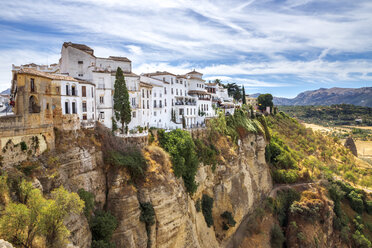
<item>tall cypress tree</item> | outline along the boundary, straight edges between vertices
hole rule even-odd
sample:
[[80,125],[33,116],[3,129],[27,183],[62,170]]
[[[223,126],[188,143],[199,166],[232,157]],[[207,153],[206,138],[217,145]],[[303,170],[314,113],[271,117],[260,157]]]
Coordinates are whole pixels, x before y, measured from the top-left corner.
[[246,105],[246,98],[244,86],[242,88],[243,93],[241,94],[243,94],[242,99],[242,104]]
[[113,96],[114,104],[114,111],[116,119],[116,120],[122,124],[121,130],[123,134],[125,130],[125,128],[129,123],[131,120],[131,109],[129,99],[129,95],[128,90],[126,86],[125,80],[122,69],[118,66],[116,73],[116,79],[114,85],[114,98]]

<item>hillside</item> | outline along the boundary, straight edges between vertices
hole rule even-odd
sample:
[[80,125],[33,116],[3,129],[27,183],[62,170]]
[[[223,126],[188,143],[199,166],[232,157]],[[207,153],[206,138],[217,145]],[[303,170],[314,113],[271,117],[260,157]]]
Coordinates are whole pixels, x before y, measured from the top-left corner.
[[[322,88],[315,90],[302,92],[292,99],[279,97],[274,97],[273,101],[275,105],[322,105],[345,104],[351,104],[359,106],[372,107],[372,87],[354,88],[339,88],[335,87],[330,89]],[[252,94],[251,97],[256,97],[261,94]]]

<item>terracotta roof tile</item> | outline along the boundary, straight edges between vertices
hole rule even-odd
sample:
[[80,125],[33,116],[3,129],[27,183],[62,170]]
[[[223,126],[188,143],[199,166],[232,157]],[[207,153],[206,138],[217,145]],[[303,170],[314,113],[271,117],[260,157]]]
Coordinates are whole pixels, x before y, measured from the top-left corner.
[[45,72],[39,71],[35,69],[31,68],[23,68],[19,70],[18,73],[23,74],[28,74],[42,77],[47,78],[54,80],[58,80],[73,81],[77,82],[78,80],[70,76],[56,74],[52,74]]

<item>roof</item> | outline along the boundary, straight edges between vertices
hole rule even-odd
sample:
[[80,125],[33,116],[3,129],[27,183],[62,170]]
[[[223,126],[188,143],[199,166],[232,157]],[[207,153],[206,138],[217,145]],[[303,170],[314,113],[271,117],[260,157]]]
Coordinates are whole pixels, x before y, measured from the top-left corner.
[[206,83],[206,86],[216,86],[218,84],[216,83]]
[[144,87],[153,88],[153,85],[150,84],[142,81],[140,81],[140,86]]
[[202,73],[195,71],[195,68],[194,70],[188,73],[185,74],[187,75],[191,74],[195,74],[204,75]]
[[78,80],[70,76],[60,75],[56,74],[52,74],[45,72],[39,71],[35,69],[31,68],[23,68],[18,71],[19,74],[26,74],[38,76],[54,80],[58,80],[73,81],[77,82]]
[[150,76],[163,75],[167,75],[176,76],[176,75],[166,71],[160,72],[162,71],[155,71],[157,72],[150,73],[146,73],[143,75],[148,76],[152,77]]
[[191,79],[197,80],[205,82],[205,80],[201,79],[203,78],[189,76],[188,78]]
[[67,47],[66,48],[70,46],[77,49],[88,52],[91,52],[93,55],[94,50],[88,46],[84,44],[80,44],[69,42],[64,42],[63,45],[63,47]]
[[107,58],[113,60],[118,61],[131,62],[131,60],[130,60],[126,57],[112,56],[110,56]]
[[189,90],[188,93],[191,94],[198,94],[209,95],[211,94],[205,91],[197,90]]
[[90,84],[94,86],[95,86],[95,84],[89,81],[77,78],[74,78],[81,84]]

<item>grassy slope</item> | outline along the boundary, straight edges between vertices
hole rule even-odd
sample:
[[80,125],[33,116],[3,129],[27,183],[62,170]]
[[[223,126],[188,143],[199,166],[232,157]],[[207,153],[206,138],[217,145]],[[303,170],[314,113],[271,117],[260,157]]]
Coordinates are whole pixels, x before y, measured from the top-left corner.
[[[350,151],[341,144],[337,138],[326,136],[318,132],[314,132],[294,119],[284,114],[280,114],[266,118],[271,129],[273,140],[278,140],[284,143],[283,148],[289,152],[292,158],[297,162],[294,170],[298,175],[297,181],[306,181],[307,179],[314,180],[326,177],[330,177],[334,176],[355,184],[371,189],[372,185],[372,168],[359,167],[357,161]],[[274,170],[283,169],[282,167],[274,166]],[[308,174],[311,178],[305,178]]]

